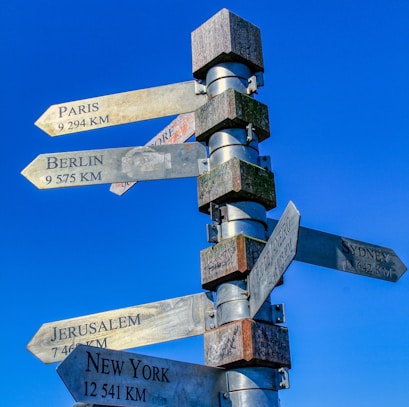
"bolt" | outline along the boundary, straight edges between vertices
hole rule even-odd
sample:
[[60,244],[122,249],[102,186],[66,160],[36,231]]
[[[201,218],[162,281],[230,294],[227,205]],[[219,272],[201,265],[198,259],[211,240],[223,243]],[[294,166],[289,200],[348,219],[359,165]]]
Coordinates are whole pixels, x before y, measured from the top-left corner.
[[224,399],[228,399],[229,397],[229,395],[226,391],[223,395]]

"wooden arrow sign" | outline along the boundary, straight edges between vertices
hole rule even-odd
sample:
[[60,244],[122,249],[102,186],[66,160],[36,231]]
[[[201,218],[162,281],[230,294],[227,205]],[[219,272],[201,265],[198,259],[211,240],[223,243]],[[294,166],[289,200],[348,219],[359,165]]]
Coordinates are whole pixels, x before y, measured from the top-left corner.
[[[166,144],[181,144],[188,140],[195,132],[195,124],[194,113],[188,113],[180,115],[147,143],[146,146],[154,146]],[[110,191],[121,196],[137,183],[133,181],[134,182],[129,182],[115,183],[110,186]]]
[[136,306],[43,324],[28,344],[26,348],[43,362],[50,363],[61,361],[80,344],[90,345],[118,350],[129,349],[141,346],[169,341],[204,334],[206,327],[206,315],[214,310],[213,301],[211,293],[201,293],[193,295],[182,297]]
[[[300,227],[299,240],[297,252],[295,260],[324,267],[380,279],[392,282],[396,282],[403,274],[407,268],[393,250],[388,248],[316,230],[303,227]],[[277,220],[269,219],[269,231],[273,231],[277,224]]]
[[41,154],[22,171],[23,175],[39,189],[45,189],[102,184],[108,184],[116,182],[140,181],[190,177],[199,176],[200,162],[207,157],[206,148],[198,143],[179,144],[145,147],[134,147],[98,150],[91,150],[61,153]]
[[162,406],[187,407],[191,406],[200,407],[212,407],[220,405],[220,395],[227,391],[225,370],[223,369],[131,353],[80,345],[58,366],[57,371],[72,395],[77,402],[111,406],[134,406],[155,407]]
[[251,271],[248,277],[249,303],[250,307],[250,317],[253,318],[278,282],[296,255],[300,219],[300,215],[294,204],[291,201],[287,206],[283,214]]
[[207,102],[207,96],[202,93],[196,93],[197,82],[189,81],[175,84],[156,87],[86,99],[53,105],[49,107],[34,124],[51,136],[57,136],[139,121],[184,113],[193,112]]

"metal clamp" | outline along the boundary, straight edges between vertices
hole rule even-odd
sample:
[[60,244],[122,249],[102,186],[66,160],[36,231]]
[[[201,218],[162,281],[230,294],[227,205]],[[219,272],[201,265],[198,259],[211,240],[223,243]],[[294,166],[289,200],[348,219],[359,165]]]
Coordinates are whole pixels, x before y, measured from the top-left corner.
[[219,396],[220,407],[230,407],[232,406],[232,402],[230,398],[229,392],[221,392],[220,391]]
[[289,389],[290,387],[289,375],[288,370],[287,368],[280,368],[279,370],[278,368],[279,384],[279,389]]
[[206,84],[202,81],[200,80],[196,80],[195,83],[195,94],[197,95],[206,94],[207,92]]
[[272,317],[273,323],[277,324],[286,323],[285,314],[284,304],[274,304],[272,307]]
[[203,175],[203,174],[208,172],[209,170],[209,159],[208,159],[203,158],[198,160],[198,171],[199,175]]
[[217,320],[217,314],[215,309],[211,310],[209,310],[205,312],[205,330],[208,331],[214,329],[218,327]]
[[260,162],[259,166],[271,172],[272,172],[271,157],[269,156],[260,156],[259,158],[259,162]]
[[210,243],[219,243],[220,239],[220,227],[219,225],[211,224],[213,225],[208,224],[206,225],[207,241]]
[[248,84],[247,93],[250,95],[256,93],[257,93],[258,88],[264,86],[264,79],[263,72],[256,72],[255,74],[251,76],[248,80],[249,86]]

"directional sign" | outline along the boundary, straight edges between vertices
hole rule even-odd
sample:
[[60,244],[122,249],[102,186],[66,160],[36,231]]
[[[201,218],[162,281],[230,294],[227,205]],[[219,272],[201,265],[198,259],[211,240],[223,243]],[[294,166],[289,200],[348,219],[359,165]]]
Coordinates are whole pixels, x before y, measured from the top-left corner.
[[179,144],[145,147],[134,147],[110,149],[81,151],[60,153],[41,154],[22,171],[23,175],[36,186],[40,189],[44,189],[102,184],[121,182],[193,177],[199,174],[200,162],[207,157],[206,148],[198,143]]
[[[371,244],[348,238],[304,227],[300,227],[299,240],[297,252],[295,260],[324,267],[380,279],[388,281],[395,282],[401,277],[407,268],[392,249]],[[278,221],[269,218],[269,229],[273,230]]]
[[255,316],[262,305],[268,297],[296,255],[300,219],[300,215],[297,209],[291,201],[285,210],[276,227],[267,242],[256,263],[250,273],[248,279],[250,314],[251,319]]
[[184,113],[193,112],[207,102],[207,96],[203,93],[196,93],[197,82],[193,81],[180,83],[115,94],[58,104],[50,106],[35,123],[41,129],[51,136],[57,136],[139,121]]
[[119,350],[126,349],[204,334],[206,327],[206,314],[214,310],[211,292],[192,295],[136,306],[43,324],[28,344],[27,349],[45,363],[61,362],[77,345],[82,344]]
[[180,407],[210,407],[219,406],[220,395],[227,391],[225,370],[211,367],[130,353],[79,345],[58,367],[57,371],[72,395],[77,402],[88,403],[111,406],[134,406],[155,407],[159,406]]
[[[181,114],[146,144],[148,146],[155,146],[165,144],[176,144],[183,143],[189,139],[195,132],[195,124],[194,113],[188,113],[184,114]],[[110,191],[118,195],[122,195],[130,189],[137,182],[126,182],[122,183],[115,183],[110,186]]]

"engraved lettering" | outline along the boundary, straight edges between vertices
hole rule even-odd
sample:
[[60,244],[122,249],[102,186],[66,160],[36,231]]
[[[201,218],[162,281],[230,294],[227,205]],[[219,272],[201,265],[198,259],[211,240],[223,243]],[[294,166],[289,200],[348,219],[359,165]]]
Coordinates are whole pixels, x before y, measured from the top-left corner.
[[126,400],[147,402],[146,401],[146,389],[143,389],[141,393],[139,388],[131,386],[126,386]]
[[107,332],[118,329],[122,329],[141,324],[140,314],[134,314],[136,315],[121,316],[115,319],[109,319],[106,321],[103,320],[98,322],[94,321],[89,323],[59,328],[54,326],[52,329],[52,336],[50,339],[51,342],[60,341],[75,338],[81,336],[93,335],[102,332]]
[[74,116],[80,115],[81,114],[85,114],[97,112],[99,110],[99,106],[98,102],[93,102],[95,103],[82,104],[75,106],[73,106],[68,109],[68,107],[64,106],[60,106],[59,109],[59,117],[61,118],[65,116],[69,117]]
[[94,166],[103,165],[104,157],[103,155],[89,155],[91,156],[69,157],[70,158],[64,157],[60,158],[53,156],[47,157],[47,164],[46,169],[66,168],[83,167],[89,167]]
[[129,360],[132,366],[133,370],[133,377],[138,378],[140,373],[144,380],[149,380],[163,382],[170,382],[170,381],[167,375],[170,368],[160,368],[156,366],[145,364],[140,360],[135,361],[131,357]]

